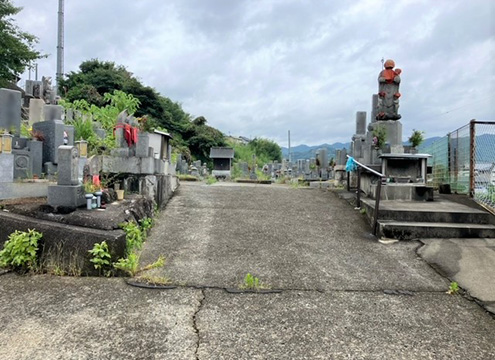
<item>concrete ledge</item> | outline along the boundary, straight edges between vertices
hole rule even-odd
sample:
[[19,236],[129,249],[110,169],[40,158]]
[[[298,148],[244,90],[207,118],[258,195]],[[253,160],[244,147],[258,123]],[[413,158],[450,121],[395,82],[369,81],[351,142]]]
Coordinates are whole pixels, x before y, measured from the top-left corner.
[[0,200],[7,199],[23,198],[40,197],[46,197],[48,192],[48,187],[50,183],[46,182],[20,183],[15,182],[11,183],[0,183]]
[[39,249],[39,257],[41,262],[46,264],[57,263],[61,268],[70,267],[79,269],[83,275],[96,275],[95,269],[90,261],[90,255],[88,251],[93,248],[93,244],[106,241],[112,256],[112,261],[116,261],[119,257],[124,257],[126,244],[125,233],[121,230],[106,231],[93,229],[47,221],[6,212],[0,212],[0,244],[2,247],[10,234],[17,230],[22,231],[26,231],[31,228],[43,233]]
[[[391,184],[389,183],[381,186],[381,200],[397,200],[420,201],[433,201],[433,187],[422,184]],[[377,184],[371,184],[370,189],[370,198],[376,199]]]

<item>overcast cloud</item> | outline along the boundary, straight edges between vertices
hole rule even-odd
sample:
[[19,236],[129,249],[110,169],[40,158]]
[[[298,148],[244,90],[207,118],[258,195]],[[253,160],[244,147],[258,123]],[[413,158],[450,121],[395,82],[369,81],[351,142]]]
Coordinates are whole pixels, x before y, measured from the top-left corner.
[[[256,1],[208,0],[83,0],[67,0],[65,7],[65,72],[77,71],[81,61],[96,58],[123,65],[146,84],[155,88],[162,94],[182,103],[185,110],[195,116],[204,115],[210,124],[227,134],[270,138],[285,146],[287,130],[291,130],[293,144],[317,144],[349,141],[355,131],[355,111],[370,111],[372,94],[377,92],[377,78],[383,57],[393,59],[402,70],[401,107],[404,139],[408,137],[413,128],[426,131],[426,137],[441,136],[467,123],[470,119],[495,120],[495,2],[491,0],[316,1],[286,0]],[[52,55],[39,63],[39,73],[55,77],[58,0],[12,0],[24,9],[16,18],[18,26],[40,38],[38,49]]]

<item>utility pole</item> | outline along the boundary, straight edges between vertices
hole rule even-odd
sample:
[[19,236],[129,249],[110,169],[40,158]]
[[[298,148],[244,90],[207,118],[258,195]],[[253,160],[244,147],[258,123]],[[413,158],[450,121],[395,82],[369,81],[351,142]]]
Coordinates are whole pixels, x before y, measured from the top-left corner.
[[288,130],[288,148],[289,162],[291,162],[291,145],[290,130]]
[[57,62],[56,85],[56,94],[58,91],[59,81],[63,78],[64,70],[64,0],[59,0],[58,15],[58,31],[57,54]]

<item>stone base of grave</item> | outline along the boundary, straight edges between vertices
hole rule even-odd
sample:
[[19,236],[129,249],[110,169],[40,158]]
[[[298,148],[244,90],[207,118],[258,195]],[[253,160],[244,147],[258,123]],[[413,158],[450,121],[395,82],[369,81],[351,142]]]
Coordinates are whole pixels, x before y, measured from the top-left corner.
[[35,180],[32,182],[12,182],[0,183],[0,200],[13,199],[25,198],[29,198],[46,197],[48,189],[49,183],[47,180]]
[[86,202],[84,195],[84,188],[80,185],[66,186],[68,185],[52,185],[48,187],[48,196],[47,201],[49,205],[55,207],[59,206],[70,207],[78,207],[84,205]]
[[[393,200],[416,201],[433,201],[433,187],[422,184],[387,184],[381,186],[381,200]],[[377,184],[372,184],[370,187],[370,192],[369,197],[372,199],[376,199]]]

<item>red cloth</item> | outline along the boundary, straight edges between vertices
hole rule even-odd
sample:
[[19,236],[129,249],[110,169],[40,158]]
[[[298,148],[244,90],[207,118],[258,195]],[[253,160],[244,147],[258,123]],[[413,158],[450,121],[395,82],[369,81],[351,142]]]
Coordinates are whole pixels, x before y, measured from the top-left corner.
[[133,144],[137,144],[138,140],[138,128],[136,127],[132,127],[131,125],[127,124],[119,124],[114,127],[114,136],[115,134],[115,130],[118,129],[123,129],[124,134],[124,138],[126,141],[129,147],[133,145]]

